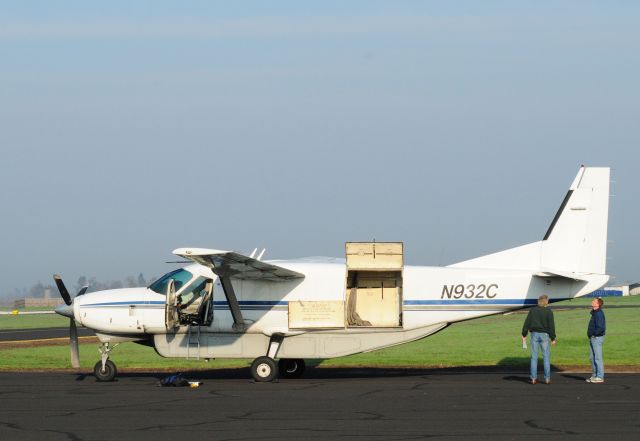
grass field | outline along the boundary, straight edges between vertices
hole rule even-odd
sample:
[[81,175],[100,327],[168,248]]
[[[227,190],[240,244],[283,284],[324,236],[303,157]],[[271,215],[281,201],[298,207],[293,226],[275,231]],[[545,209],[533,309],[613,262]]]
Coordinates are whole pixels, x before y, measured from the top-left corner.
[[[530,354],[521,348],[520,330],[526,315],[520,314],[499,315],[455,324],[435,335],[419,341],[369,353],[320,361],[321,366],[424,367],[479,366],[527,366]],[[605,363],[608,367],[640,365],[640,297],[605,299],[605,310],[607,321],[607,334],[604,347]],[[586,336],[590,299],[576,299],[559,305],[564,306],[581,306],[580,309],[555,310],[556,329],[558,337],[558,345],[552,348],[552,363],[557,366],[588,366],[588,341]],[[151,348],[130,343],[121,345],[112,352],[112,359],[119,368],[170,369],[181,370],[247,366],[251,360],[214,360],[208,363],[204,361],[162,358]],[[69,351],[67,346],[2,349],[0,344],[0,370],[69,368]],[[68,326],[68,320],[64,317],[36,315],[0,316],[0,329],[29,327]],[[82,344],[81,349],[82,368],[91,368],[99,357],[96,344]],[[625,306],[636,306],[631,308],[606,308],[614,305]],[[43,326],[43,319],[48,325]]]
[[18,314],[16,315],[0,315],[0,330],[17,329],[49,328],[60,327],[69,327],[69,319],[57,314]]

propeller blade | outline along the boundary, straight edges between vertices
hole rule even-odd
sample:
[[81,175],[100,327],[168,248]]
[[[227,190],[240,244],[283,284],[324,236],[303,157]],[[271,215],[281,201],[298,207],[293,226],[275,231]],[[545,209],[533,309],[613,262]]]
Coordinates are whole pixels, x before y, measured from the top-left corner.
[[71,363],[72,367],[77,369],[80,368],[79,353],[78,338],[77,331],[77,327],[74,319],[72,317],[70,320],[69,336],[70,334],[70,343]]
[[78,292],[76,296],[77,297],[85,294],[88,288],[88,285],[84,286],[78,291]]
[[61,296],[63,299],[66,305],[71,305],[72,303],[71,297],[62,280],[60,276],[58,275],[54,275],[53,277]]

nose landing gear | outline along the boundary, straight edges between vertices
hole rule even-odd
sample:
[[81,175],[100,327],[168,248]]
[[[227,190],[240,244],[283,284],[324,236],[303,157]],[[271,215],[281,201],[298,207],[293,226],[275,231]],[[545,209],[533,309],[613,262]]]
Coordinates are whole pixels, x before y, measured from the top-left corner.
[[101,360],[96,363],[94,367],[94,375],[97,381],[102,382],[108,382],[113,381],[117,373],[117,369],[114,363],[108,359],[110,351],[114,349],[117,345],[117,344],[112,347],[110,347],[108,342],[100,345],[99,351],[101,355]]

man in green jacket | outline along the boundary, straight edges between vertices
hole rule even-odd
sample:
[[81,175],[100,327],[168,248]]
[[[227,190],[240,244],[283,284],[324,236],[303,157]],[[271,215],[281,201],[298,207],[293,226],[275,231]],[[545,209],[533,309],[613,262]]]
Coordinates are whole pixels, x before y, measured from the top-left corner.
[[531,348],[530,373],[531,384],[537,384],[538,350],[542,348],[543,361],[545,384],[551,384],[550,353],[550,344],[556,345],[556,338],[553,312],[547,308],[548,304],[548,295],[541,295],[538,299],[538,305],[530,310],[524,323],[522,330],[522,339],[524,344],[527,334],[531,334],[530,344]]

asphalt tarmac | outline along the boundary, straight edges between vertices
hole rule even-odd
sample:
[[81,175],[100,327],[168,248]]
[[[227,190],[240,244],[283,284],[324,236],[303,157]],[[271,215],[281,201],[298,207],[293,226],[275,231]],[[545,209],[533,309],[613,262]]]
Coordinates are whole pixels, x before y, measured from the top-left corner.
[[[63,328],[45,328],[23,329],[18,329],[0,330],[0,342],[36,341],[41,340],[47,340],[65,338],[68,340],[69,336],[69,327]],[[91,336],[96,335],[94,331],[80,326],[77,328],[78,332],[78,336]]]
[[302,379],[265,383],[250,382],[248,369],[187,373],[186,378],[204,382],[199,388],[157,386],[160,376],[145,374],[120,374],[114,383],[98,383],[92,376],[67,373],[0,373],[0,440],[249,440],[320,440],[329,439],[362,440],[466,439],[471,440],[640,440],[640,374],[610,374],[604,384],[585,384],[586,375],[554,373],[552,385],[529,385],[526,372],[476,372],[433,370],[334,369],[315,368],[307,371]]

